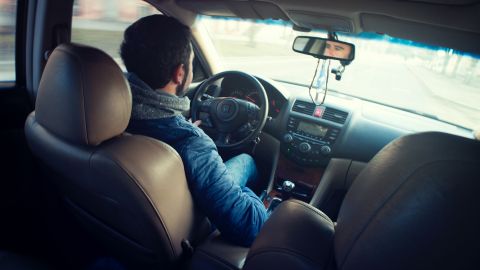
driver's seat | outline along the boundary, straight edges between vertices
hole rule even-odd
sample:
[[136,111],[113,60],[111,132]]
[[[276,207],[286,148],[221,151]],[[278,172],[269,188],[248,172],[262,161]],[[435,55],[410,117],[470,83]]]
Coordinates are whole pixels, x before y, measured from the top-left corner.
[[35,109],[26,120],[25,131],[28,142],[34,154],[46,168],[52,180],[58,187],[67,204],[82,224],[95,233],[100,240],[108,246],[138,261],[173,264],[190,248],[189,244],[197,240],[199,224],[205,219],[196,213],[191,195],[188,188],[182,161],[177,152],[167,144],[151,138],[123,133],[130,120],[132,101],[130,89],[120,68],[106,53],[94,48],[70,44],[56,47],[49,59],[40,82]]

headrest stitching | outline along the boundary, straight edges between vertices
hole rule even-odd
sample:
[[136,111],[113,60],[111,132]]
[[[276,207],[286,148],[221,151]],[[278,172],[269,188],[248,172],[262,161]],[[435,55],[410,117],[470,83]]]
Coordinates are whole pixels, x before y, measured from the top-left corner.
[[81,102],[81,106],[80,106],[83,111],[83,125],[85,133],[86,144],[88,145],[90,141],[89,140],[88,132],[86,114],[85,105],[85,101],[84,80],[84,66],[81,60],[76,54],[71,52],[68,50],[61,47],[58,50],[67,54],[71,56],[73,60],[74,60],[79,63],[78,64],[80,68],[80,81],[81,85],[80,85],[82,100],[79,102]]

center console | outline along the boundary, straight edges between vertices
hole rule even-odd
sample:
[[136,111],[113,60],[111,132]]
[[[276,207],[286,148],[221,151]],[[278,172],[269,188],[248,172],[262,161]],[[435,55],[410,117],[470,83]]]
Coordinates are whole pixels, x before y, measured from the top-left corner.
[[334,144],[341,130],[337,127],[306,120],[292,116],[290,116],[287,123],[286,132],[283,137],[282,149],[282,153],[290,159],[303,166],[319,166],[327,164]]
[[269,212],[273,211],[282,201],[289,199],[298,199],[311,205],[327,214],[332,220],[336,220],[339,211],[345,195],[356,177],[363,170],[367,163],[346,159],[332,158],[326,168],[303,167],[287,159],[284,155],[280,155],[278,159],[278,164],[273,183],[269,191],[264,193],[263,201],[265,206]]
[[345,126],[349,113],[344,111],[325,106],[316,106],[307,102],[300,101],[296,101],[286,117],[280,148],[280,154],[277,161],[274,178],[264,196],[264,204],[269,210],[273,210],[281,201],[292,198],[310,203],[316,192],[325,170],[331,159],[335,154],[335,144]]
[[273,182],[269,190],[264,194],[263,199],[266,208],[272,210],[281,202],[291,198],[300,200],[308,203],[312,198],[325,170],[320,167],[305,167],[291,160],[285,154],[279,154],[278,161]]

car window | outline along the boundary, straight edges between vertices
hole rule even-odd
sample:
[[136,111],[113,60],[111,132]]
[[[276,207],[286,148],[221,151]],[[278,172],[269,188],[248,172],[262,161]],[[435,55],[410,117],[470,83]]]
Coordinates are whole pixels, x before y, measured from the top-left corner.
[[[355,60],[347,66],[340,81],[335,80],[333,75],[329,81],[330,92],[338,92],[444,121],[470,129],[478,129],[480,121],[480,56],[447,48],[423,44],[375,33],[362,33],[364,34],[339,35],[340,39],[355,44]],[[260,21],[200,16],[196,22],[206,27],[209,36],[219,56],[219,60],[225,69],[240,70],[288,83],[302,85],[307,89],[312,80],[317,61],[314,57],[297,53],[292,50],[292,43],[296,36],[302,35],[326,37],[326,31],[313,31],[307,34],[293,30],[290,23],[269,20]],[[340,63],[332,60],[330,68],[338,68]]]
[[[146,2],[137,0],[104,0],[100,1],[96,0],[75,0],[73,8],[72,29],[71,42],[89,45],[101,49],[107,53],[117,62],[125,73],[126,69],[119,55],[119,49],[123,36],[124,30],[132,23],[140,18],[155,14],[162,14],[158,10]],[[207,76],[204,68],[196,55],[193,62],[193,82],[198,82],[204,80]]]
[[15,0],[0,0],[0,82],[11,82],[15,81],[16,77],[15,70],[15,44],[16,10],[17,4]]
[[89,45],[101,49],[111,56],[119,65],[123,71],[126,71],[119,54],[119,49],[123,36],[124,30],[132,23],[140,18],[154,14],[160,14],[160,12],[152,6],[144,1],[132,0],[101,1],[95,0],[75,0],[73,8],[72,29],[71,42]]

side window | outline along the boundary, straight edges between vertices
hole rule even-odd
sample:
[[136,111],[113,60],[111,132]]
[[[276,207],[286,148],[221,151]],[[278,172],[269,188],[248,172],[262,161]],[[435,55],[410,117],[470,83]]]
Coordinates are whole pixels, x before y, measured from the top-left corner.
[[17,5],[16,0],[0,0],[0,82],[13,82],[16,80],[15,67],[15,47],[16,13],[16,9]]
[[119,54],[119,48],[122,41],[124,31],[128,26],[139,18],[154,14],[159,14],[160,12],[152,6],[144,1],[132,0],[75,0],[73,8],[72,29],[71,41],[77,43],[88,45],[101,49],[111,56],[125,72],[125,68]]
[[[132,23],[140,18],[154,14],[160,14],[159,11],[145,1],[133,0],[75,0],[73,8],[72,29],[71,42],[89,45],[101,49],[110,55],[119,65],[123,71],[126,71],[119,54],[120,45],[123,39],[124,30]],[[200,63],[199,59],[195,56],[193,64],[193,73],[194,75],[193,82],[199,82],[203,80],[207,77],[204,69]]]
[[199,51],[195,50],[195,54],[194,59],[192,64],[193,66],[193,75],[192,82],[197,83],[195,82],[200,82],[206,79],[207,77],[205,70],[200,61],[198,57],[198,52]]

